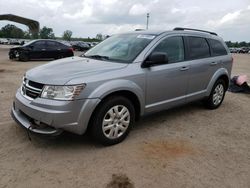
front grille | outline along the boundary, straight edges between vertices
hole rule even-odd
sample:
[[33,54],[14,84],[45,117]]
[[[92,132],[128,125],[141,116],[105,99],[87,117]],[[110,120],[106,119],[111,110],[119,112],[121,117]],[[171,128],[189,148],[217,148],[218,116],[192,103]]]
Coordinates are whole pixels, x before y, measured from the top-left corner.
[[39,83],[31,81],[30,79],[28,83],[28,84],[33,87],[35,88],[42,89],[44,85],[44,84]]
[[22,93],[26,98],[30,99],[34,99],[40,96],[40,95],[42,91],[42,87],[43,89],[44,84],[39,83],[31,81],[25,78],[23,79],[22,90],[21,88],[22,92]]

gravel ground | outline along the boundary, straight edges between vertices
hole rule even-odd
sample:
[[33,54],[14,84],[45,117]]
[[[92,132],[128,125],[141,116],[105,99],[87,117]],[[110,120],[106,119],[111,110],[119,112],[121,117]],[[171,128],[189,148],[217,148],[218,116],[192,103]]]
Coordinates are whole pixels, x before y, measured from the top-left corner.
[[[1,128],[0,137],[0,187],[98,187],[113,187],[121,185],[138,188],[167,187],[220,187],[245,188],[250,186],[250,95],[227,93],[223,104],[219,109],[211,111],[204,109],[200,103],[195,103],[159,113],[143,118],[135,125],[128,138],[120,144],[110,147],[103,147],[95,144],[86,136],[81,136],[66,134],[56,138],[39,137],[31,134],[31,141],[27,138],[27,133],[12,120],[9,114],[14,94],[21,83],[21,79],[26,70],[48,62],[46,61],[20,62],[8,60],[8,49],[0,47],[0,124]],[[234,58],[233,75],[247,74],[250,79],[250,55],[242,55],[236,54]]]

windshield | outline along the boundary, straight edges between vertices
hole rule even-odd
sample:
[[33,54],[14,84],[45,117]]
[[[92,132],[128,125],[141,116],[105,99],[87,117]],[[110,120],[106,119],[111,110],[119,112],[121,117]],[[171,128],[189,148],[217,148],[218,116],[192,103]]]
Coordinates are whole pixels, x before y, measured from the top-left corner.
[[88,51],[84,54],[84,57],[94,58],[104,60],[108,60],[126,63],[131,63],[139,54],[155,37],[154,35],[136,34],[122,34],[120,35],[116,35],[109,38],[105,40],[93,48]]
[[30,41],[24,44],[23,46],[27,46],[33,43],[35,40],[31,40],[33,41]]

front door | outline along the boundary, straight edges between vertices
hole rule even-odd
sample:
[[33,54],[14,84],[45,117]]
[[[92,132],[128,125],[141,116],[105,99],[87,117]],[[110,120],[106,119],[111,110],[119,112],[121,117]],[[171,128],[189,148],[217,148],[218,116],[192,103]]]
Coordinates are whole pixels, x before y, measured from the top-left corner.
[[44,58],[46,51],[46,46],[45,41],[38,41],[34,43],[33,42],[32,47],[30,53],[30,59],[37,59]]
[[153,52],[163,52],[167,53],[168,57],[168,62],[167,64],[152,66],[146,69],[146,107],[145,111],[148,113],[160,110],[169,108],[176,105],[181,104],[185,102],[185,97],[187,90],[188,82],[189,64],[190,62],[184,60],[184,44],[182,36],[173,36],[164,39],[157,45]]

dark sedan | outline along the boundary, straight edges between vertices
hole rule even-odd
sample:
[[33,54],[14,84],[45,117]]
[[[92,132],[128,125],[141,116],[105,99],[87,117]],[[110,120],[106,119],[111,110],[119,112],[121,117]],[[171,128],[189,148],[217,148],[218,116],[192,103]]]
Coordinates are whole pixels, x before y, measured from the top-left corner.
[[9,52],[9,58],[12,59],[17,59],[21,61],[27,61],[33,59],[59,59],[61,58],[74,56],[73,50],[72,47],[66,45],[54,40],[34,40],[30,42],[25,44],[24,45],[19,47],[11,48]]

